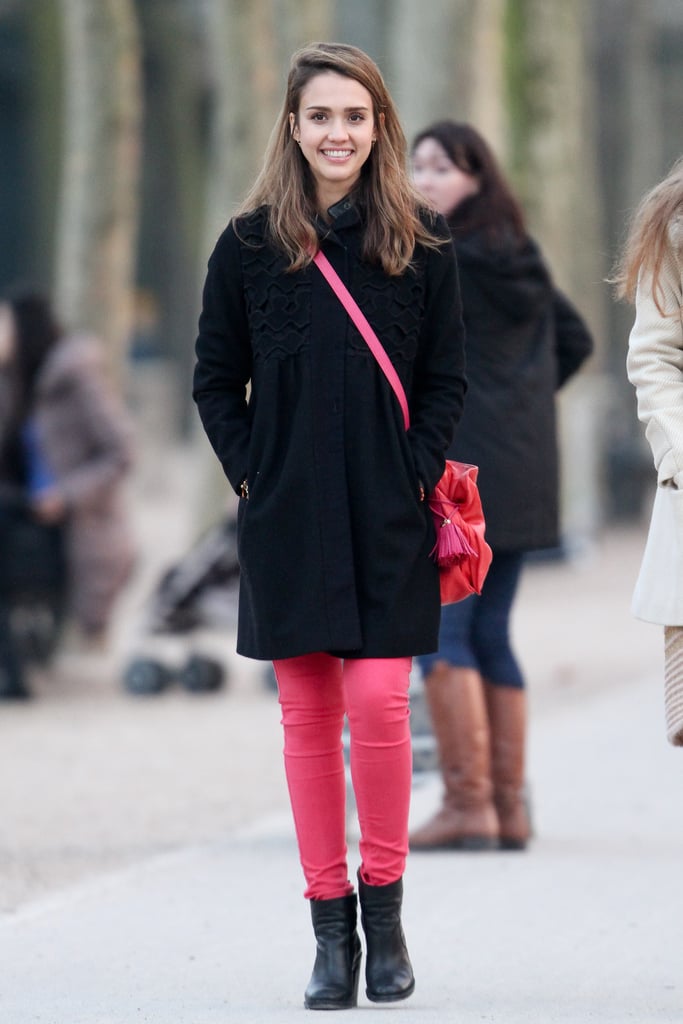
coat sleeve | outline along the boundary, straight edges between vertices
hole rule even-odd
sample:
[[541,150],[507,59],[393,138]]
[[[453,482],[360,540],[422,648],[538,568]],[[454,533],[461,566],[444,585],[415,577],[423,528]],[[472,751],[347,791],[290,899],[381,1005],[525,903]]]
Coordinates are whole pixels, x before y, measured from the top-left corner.
[[683,488],[683,294],[681,265],[672,252],[667,252],[660,274],[664,315],[657,309],[652,293],[651,279],[647,278],[639,280],[636,296],[636,318],[630,335],[627,362],[628,377],[636,389],[638,416],[646,426],[646,436],[652,451],[660,485],[673,482],[676,487]]
[[[411,426],[408,435],[417,471],[428,494],[432,491],[443,473],[446,453],[462,413],[466,388],[464,342],[465,333],[462,318],[462,308],[454,248],[449,241],[437,250],[430,250],[426,257],[427,291],[425,314],[421,328],[419,348],[414,370],[410,401]],[[447,234],[445,223],[441,222],[436,226]]]
[[250,416],[247,397],[247,387],[252,373],[252,357],[242,282],[239,241],[231,224],[221,235],[209,260],[203,292],[202,309],[199,320],[199,331],[195,346],[196,362],[194,373],[193,394],[204,429],[234,490],[239,494],[240,486],[247,476],[248,453],[250,434]]
[[579,368],[593,351],[593,339],[585,322],[573,305],[561,291],[553,289],[553,304],[555,323],[556,352],[558,371],[557,387],[560,388]]

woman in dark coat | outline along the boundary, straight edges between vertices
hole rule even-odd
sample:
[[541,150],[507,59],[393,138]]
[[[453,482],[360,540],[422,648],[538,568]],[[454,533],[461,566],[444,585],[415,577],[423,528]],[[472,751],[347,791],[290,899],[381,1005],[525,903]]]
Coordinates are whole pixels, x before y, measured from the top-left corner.
[[526,707],[523,676],[510,645],[509,617],[526,551],[558,545],[558,470],[555,393],[578,368],[592,349],[591,337],[579,314],[555,287],[536,244],[526,233],[522,214],[486,142],[471,126],[444,120],[419,133],[412,149],[414,183],[448,219],[457,255],[466,331],[468,390],[464,413],[448,457],[477,465],[487,539],[493,550],[493,561],[481,594],[444,608],[438,653],[420,659],[439,752],[445,789],[443,805],[434,818],[410,836],[411,849],[525,847],[531,829],[523,796]]
[[[261,174],[238,215],[222,234],[210,259],[199,328],[194,394],[206,432],[240,501],[237,539],[241,571],[238,652],[274,662],[283,714],[286,771],[319,954],[304,1002],[313,1009],[354,1006],[361,952],[356,932],[356,900],[346,861],[344,768],[341,739],[345,711],[351,729],[351,765],[361,830],[359,888],[367,946],[366,982],[369,999],[387,1002],[409,996],[415,985],[399,922],[411,777],[408,686],[412,655],[436,650],[440,615],[439,573],[430,556],[435,536],[424,496],[437,484],[464,398],[463,333],[455,262],[445,223],[426,212],[406,173],[404,135],[378,68],[363,52],[341,44],[313,44],[293,56],[285,100]],[[408,394],[412,426],[406,433],[397,400],[376,361],[311,258],[321,248],[376,330]]]
[[[42,523],[42,535],[63,541],[69,610],[88,644],[102,644],[116,599],[130,575],[134,557],[133,539],[122,487],[132,465],[131,431],[126,414],[106,382],[101,347],[93,337],[63,333],[45,295],[23,288],[0,302],[0,364],[7,400],[0,414],[0,486],[5,514],[0,542],[12,545],[11,525],[17,514],[34,522],[34,533]],[[8,686],[8,696],[25,696],[27,692],[14,658],[13,684]],[[4,631],[5,649],[11,651],[9,632]]]

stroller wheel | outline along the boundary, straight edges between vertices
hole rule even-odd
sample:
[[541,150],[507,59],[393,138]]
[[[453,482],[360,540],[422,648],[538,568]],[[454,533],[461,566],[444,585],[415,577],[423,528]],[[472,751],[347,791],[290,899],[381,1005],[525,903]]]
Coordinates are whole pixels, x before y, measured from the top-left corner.
[[187,690],[194,693],[216,691],[224,685],[226,673],[223,665],[218,661],[199,655],[192,655],[180,671],[179,676],[180,684]]
[[124,687],[131,693],[137,695],[150,695],[160,693],[169,686],[173,678],[172,672],[164,665],[151,659],[138,658],[131,661],[125,670],[123,678]]

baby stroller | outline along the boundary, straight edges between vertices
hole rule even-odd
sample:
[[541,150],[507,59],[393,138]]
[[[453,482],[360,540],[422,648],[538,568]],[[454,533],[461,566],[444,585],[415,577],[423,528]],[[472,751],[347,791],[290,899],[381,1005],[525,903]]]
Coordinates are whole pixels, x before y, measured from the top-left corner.
[[23,698],[29,696],[25,678],[28,664],[48,664],[56,650],[65,614],[67,577],[62,527],[42,524],[32,514],[23,495],[11,490],[0,495],[0,698]]
[[187,637],[201,630],[220,630],[221,634],[235,627],[239,578],[236,541],[236,524],[231,516],[209,530],[178,563],[164,574],[151,598],[147,611],[142,642],[147,650],[132,657],[124,670],[123,681],[125,688],[135,695],[157,694],[177,681],[187,690],[195,693],[218,690],[228,678],[224,660],[196,651],[187,654]]

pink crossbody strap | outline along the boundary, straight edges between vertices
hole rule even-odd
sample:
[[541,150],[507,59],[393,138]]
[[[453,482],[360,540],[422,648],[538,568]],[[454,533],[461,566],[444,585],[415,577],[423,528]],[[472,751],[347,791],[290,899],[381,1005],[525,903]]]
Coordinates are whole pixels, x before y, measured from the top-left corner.
[[409,430],[410,422],[408,402],[405,392],[397,373],[386,352],[373,329],[358,305],[322,251],[318,250],[314,258],[315,263],[339,299],[370,349],[392,388],[399,402],[403,414],[405,429]]

